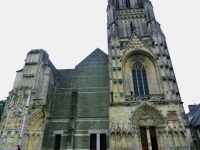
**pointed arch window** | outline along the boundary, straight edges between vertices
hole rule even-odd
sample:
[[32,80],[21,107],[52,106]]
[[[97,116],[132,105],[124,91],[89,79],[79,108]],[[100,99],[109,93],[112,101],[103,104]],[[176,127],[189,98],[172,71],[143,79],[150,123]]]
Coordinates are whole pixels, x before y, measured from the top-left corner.
[[116,8],[119,9],[119,0],[116,0]]
[[147,80],[146,71],[144,67],[141,63],[137,62],[136,62],[133,67],[132,73],[133,83],[134,91],[135,95],[148,95],[149,93],[148,84]]

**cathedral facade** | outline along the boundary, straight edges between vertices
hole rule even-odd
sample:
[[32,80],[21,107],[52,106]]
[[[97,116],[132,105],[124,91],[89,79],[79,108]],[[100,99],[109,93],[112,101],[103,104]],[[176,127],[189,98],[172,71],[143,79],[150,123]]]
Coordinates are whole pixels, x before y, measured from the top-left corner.
[[149,0],[108,0],[107,13],[107,28],[108,54],[106,54],[98,48],[76,66],[75,69],[56,69],[50,60],[47,52],[41,49],[30,50],[26,57],[24,67],[17,72],[13,87],[6,101],[6,106],[2,115],[0,130],[0,150],[15,150],[17,145],[20,145],[22,150],[79,150],[83,149],[88,150],[134,150],[195,150],[192,140],[187,120],[178,88],[166,41],[165,37],[154,15],[153,6]]

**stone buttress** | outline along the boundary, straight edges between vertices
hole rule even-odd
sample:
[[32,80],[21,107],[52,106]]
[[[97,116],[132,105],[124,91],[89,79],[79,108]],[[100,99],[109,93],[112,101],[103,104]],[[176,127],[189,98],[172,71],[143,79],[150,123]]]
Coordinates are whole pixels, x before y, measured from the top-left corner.
[[48,54],[43,50],[40,49],[36,50],[31,50],[27,55],[23,69],[17,71],[17,73],[13,87],[13,89],[9,92],[9,96],[6,100],[6,106],[2,116],[1,126],[0,143],[0,149],[15,149],[18,144],[24,149],[28,150],[31,149],[39,149],[42,145],[44,129],[45,122],[49,112],[49,98],[51,97],[51,93],[54,82],[54,75],[53,70],[55,70],[54,66],[51,63],[48,58]]
[[105,138],[105,144],[106,142],[108,147],[109,136],[108,131],[108,119],[109,97],[109,86],[108,63],[108,56],[104,52],[97,48],[88,56],[75,67],[75,69],[58,69],[57,72],[55,88],[54,89],[50,115],[48,119],[48,124],[46,127],[44,140],[43,149],[60,149],[64,150],[69,149],[74,149],[78,150],[83,149],[90,149],[91,145],[91,137],[95,136],[96,140],[94,141],[92,146],[100,150],[100,142],[101,134],[103,134]]

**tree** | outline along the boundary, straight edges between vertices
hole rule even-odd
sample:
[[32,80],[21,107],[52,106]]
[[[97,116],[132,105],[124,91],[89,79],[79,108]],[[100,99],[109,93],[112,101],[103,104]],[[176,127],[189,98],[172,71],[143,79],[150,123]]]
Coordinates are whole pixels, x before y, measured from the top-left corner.
[[1,100],[0,103],[0,119],[1,121],[1,116],[3,112],[5,105],[5,100]]

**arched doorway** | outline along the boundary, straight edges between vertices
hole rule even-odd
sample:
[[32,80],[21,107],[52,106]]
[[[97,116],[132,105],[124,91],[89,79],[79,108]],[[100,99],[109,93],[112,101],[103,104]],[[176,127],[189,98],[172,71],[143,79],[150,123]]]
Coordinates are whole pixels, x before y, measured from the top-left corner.
[[165,126],[165,120],[161,113],[160,113],[158,109],[151,105],[146,102],[144,102],[134,111],[132,113],[132,119],[131,119],[133,127],[139,128],[140,132],[141,142],[141,146],[143,150],[158,150],[158,142],[156,132],[156,128],[164,128]]

